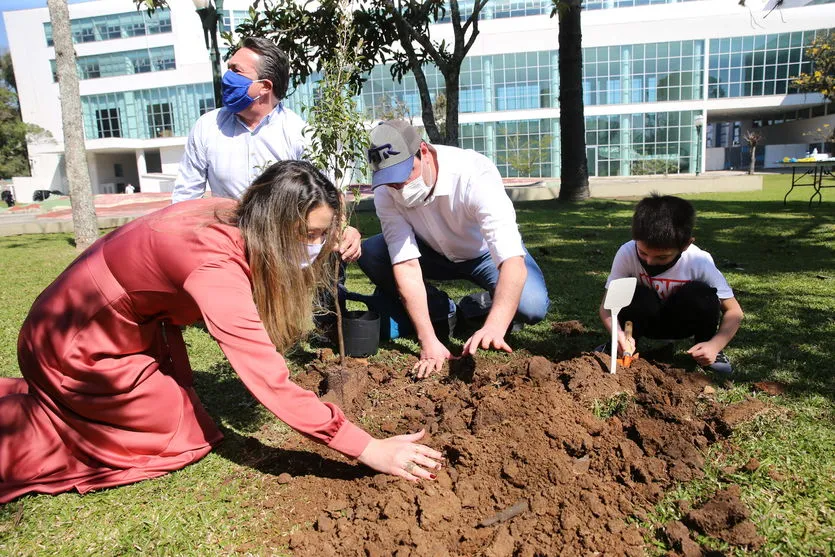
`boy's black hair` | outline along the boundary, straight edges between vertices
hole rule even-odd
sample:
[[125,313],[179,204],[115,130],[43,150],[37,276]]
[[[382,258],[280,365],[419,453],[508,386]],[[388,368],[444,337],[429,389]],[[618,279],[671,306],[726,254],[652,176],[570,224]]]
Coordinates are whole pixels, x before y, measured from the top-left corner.
[[635,209],[632,222],[632,236],[633,240],[644,242],[648,247],[659,249],[674,248],[683,251],[690,243],[695,222],[695,210],[690,202],[681,198],[673,196],[664,196],[654,193],[639,202]]

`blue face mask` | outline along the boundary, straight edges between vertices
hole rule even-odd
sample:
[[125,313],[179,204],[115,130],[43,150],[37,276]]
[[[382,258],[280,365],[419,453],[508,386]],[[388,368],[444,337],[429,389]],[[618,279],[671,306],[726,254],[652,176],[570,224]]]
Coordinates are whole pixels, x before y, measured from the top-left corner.
[[235,113],[238,113],[248,108],[258,97],[249,97],[248,90],[250,86],[254,81],[244,76],[231,71],[226,71],[222,78],[222,101],[224,106]]

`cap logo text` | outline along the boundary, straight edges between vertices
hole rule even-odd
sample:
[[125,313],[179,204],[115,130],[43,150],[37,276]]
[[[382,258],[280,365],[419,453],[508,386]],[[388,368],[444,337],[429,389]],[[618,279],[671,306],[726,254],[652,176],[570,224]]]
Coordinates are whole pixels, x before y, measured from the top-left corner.
[[389,158],[389,157],[398,155],[400,152],[393,149],[392,144],[385,144],[374,147],[368,149],[368,158],[371,163],[375,164],[379,164],[384,160]]

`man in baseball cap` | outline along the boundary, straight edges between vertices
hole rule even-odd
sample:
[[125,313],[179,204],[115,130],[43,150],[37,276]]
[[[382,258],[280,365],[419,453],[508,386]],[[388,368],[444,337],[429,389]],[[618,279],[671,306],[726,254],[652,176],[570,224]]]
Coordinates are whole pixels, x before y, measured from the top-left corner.
[[504,338],[513,322],[536,323],[545,317],[549,303],[545,282],[541,270],[525,248],[518,230],[513,205],[505,192],[501,176],[492,161],[475,151],[424,142],[415,128],[403,120],[388,120],[371,129],[368,157],[373,172],[372,181],[376,210],[383,232],[363,242],[359,265],[376,286],[390,316],[407,315],[421,345],[420,361],[414,366],[419,379],[439,370],[451,354],[433,330],[430,308],[439,306],[432,298],[441,292],[424,283],[424,277],[434,280],[468,279],[490,292],[493,302],[484,324],[464,344],[464,353],[474,354],[478,348],[512,351]]
[[392,120],[383,122],[371,130],[371,145],[368,150],[368,157],[373,170],[372,183],[373,188],[383,185],[400,183],[404,182],[412,171],[415,154],[419,151],[421,144],[421,138],[413,126],[402,120]]

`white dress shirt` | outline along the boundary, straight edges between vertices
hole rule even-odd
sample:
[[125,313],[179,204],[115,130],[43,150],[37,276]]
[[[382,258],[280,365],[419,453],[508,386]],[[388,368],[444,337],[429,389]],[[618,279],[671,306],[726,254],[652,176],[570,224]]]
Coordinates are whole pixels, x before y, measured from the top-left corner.
[[191,130],[179,168],[172,199],[173,203],[202,197],[208,184],[213,196],[239,198],[256,177],[271,164],[283,160],[300,160],[307,142],[303,135],[304,120],[280,103],[258,125],[254,130],[250,130],[236,114],[225,108],[216,109],[201,116]]
[[477,258],[488,251],[497,267],[508,258],[525,254],[512,203],[505,191],[501,177],[496,167],[489,159],[477,152],[449,146],[434,146],[438,164],[438,175],[433,194],[428,205],[405,209],[392,198],[393,189],[388,186],[380,186],[374,190],[376,210],[388,248],[392,265],[421,257],[415,237],[420,238],[437,252],[453,262],[461,262]]

